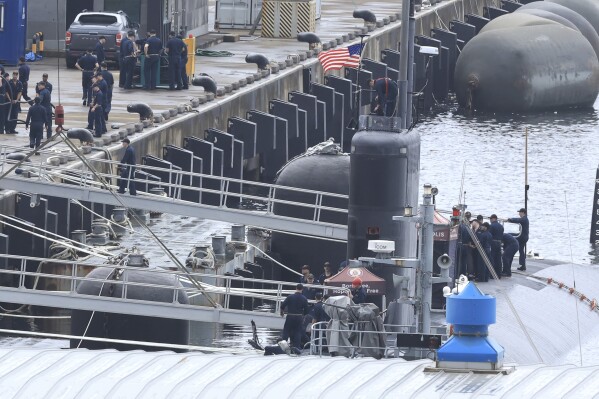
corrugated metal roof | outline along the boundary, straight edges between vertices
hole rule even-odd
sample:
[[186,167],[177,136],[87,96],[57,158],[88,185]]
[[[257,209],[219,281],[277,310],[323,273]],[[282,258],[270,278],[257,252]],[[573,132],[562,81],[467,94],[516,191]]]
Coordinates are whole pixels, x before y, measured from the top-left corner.
[[510,374],[504,375],[432,372],[423,371],[433,362],[426,360],[410,362],[399,359],[358,359],[280,356],[181,354],[169,352],[121,352],[110,350],[93,351],[77,349],[2,348],[0,352],[0,385],[2,398],[192,398],[357,398],[456,398],[485,396],[508,398],[553,398],[567,395],[578,398],[599,394],[599,366],[588,367],[531,365],[518,367]]

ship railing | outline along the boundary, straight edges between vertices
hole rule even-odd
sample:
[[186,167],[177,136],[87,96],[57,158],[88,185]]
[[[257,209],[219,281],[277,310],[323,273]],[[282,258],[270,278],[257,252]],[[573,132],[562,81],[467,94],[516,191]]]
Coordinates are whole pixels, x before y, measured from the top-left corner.
[[[374,353],[378,353],[382,357],[399,357],[403,355],[408,348],[397,345],[397,337],[398,333],[408,333],[413,334],[417,333],[416,326],[412,325],[388,324],[383,324],[384,331],[375,331],[363,327],[374,325],[372,321],[345,322],[343,328],[334,328],[331,321],[314,322],[310,328],[310,354],[321,356],[330,354],[329,349],[335,349],[335,352],[341,352],[345,353],[347,357],[353,358],[360,357],[366,351],[370,357]],[[353,342],[347,345],[342,344],[340,340],[336,340],[332,345],[327,340],[327,335],[332,333],[343,335]],[[379,341],[385,342],[384,346],[374,346],[365,344],[364,335],[372,337],[378,335]],[[444,325],[438,325],[436,326],[431,326],[431,333],[445,336],[448,328]],[[416,349],[415,352],[421,352],[423,358],[430,352],[434,350],[432,349]]]
[[[104,299],[153,303],[155,302],[136,298],[132,300],[127,291],[132,287],[142,287],[160,290],[172,290],[172,306],[195,307],[204,305],[179,304],[180,297],[184,292],[189,299],[202,295],[210,295],[220,299],[220,306],[225,309],[230,309],[231,299],[236,298],[257,300],[262,304],[271,304],[267,308],[274,310],[275,314],[279,315],[281,302],[289,295],[295,292],[296,283],[234,276],[199,273],[192,271],[186,273],[155,267],[139,267],[122,264],[101,264],[14,255],[0,254],[0,291],[9,291],[15,289],[22,293],[42,293],[73,298],[79,297]],[[91,282],[113,287],[111,298],[78,293],[77,289],[83,282]],[[172,277],[170,284],[163,284],[129,281],[129,275],[131,271]],[[106,279],[86,276],[94,269],[109,269]],[[255,283],[263,288],[244,288],[234,287],[235,282],[242,283]],[[331,286],[305,285],[325,292],[333,290]],[[188,283],[192,277],[202,288],[197,288]],[[201,280],[214,281],[217,285],[205,283]],[[53,307],[52,300],[43,306]],[[51,268],[51,272],[45,272],[44,268]],[[105,293],[107,288],[99,290]]]
[[[160,187],[170,194],[171,201],[182,200],[183,190],[190,194],[186,198],[193,198],[192,203],[202,203],[205,194],[219,196],[219,207],[226,207],[229,198],[236,198],[240,201],[250,201],[264,203],[266,214],[272,214],[276,205],[294,208],[306,216],[310,214],[312,221],[319,222],[347,217],[347,209],[348,195],[292,187],[184,171],[145,165],[135,165],[135,169],[152,174],[169,176],[168,181],[159,181],[136,179],[132,177],[133,168],[128,168],[129,175],[123,178],[117,172],[120,162],[102,159],[88,158],[87,162],[93,166],[94,174],[83,162],[76,166],[54,165],[42,159],[37,163],[20,164],[20,172],[32,178],[59,183],[66,183],[84,188],[104,189],[106,184],[116,191],[120,180],[133,181],[139,186],[143,185]],[[0,158],[2,173],[19,161],[6,158],[9,146],[3,146]],[[208,182],[217,182],[218,188],[206,187]],[[154,195],[138,191],[138,195]],[[280,197],[293,197],[293,199],[285,199]],[[105,181],[98,181],[98,177]],[[183,184],[184,180],[189,184]],[[331,204],[341,204],[336,206]]]

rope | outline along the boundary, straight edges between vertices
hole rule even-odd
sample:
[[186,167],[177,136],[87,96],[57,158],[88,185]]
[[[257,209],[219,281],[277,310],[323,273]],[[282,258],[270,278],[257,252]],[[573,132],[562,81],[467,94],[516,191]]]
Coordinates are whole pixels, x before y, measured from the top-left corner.
[[222,50],[222,51],[211,50],[197,49],[196,51],[196,55],[198,56],[213,57],[230,57],[234,55],[234,53],[227,51]]
[[295,274],[299,276],[302,276],[302,274],[292,269],[276,260],[267,254],[262,250],[258,247],[250,243],[246,242],[235,241],[231,241],[229,242],[240,244],[245,244],[250,246],[254,248],[259,252],[265,256],[267,258],[276,264]]

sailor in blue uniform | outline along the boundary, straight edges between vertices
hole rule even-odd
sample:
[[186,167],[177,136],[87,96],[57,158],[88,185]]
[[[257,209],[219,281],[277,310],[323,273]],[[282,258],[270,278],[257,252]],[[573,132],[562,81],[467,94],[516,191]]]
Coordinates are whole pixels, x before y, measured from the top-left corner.
[[463,274],[467,276],[470,276],[474,274],[474,270],[473,253],[474,247],[472,239],[469,233],[470,228],[471,229],[469,221],[466,219],[459,224],[459,239],[458,248],[460,252],[458,256],[459,264],[459,270],[458,274]]
[[519,249],[519,245],[517,240],[512,234],[504,233],[502,237],[503,249],[503,258],[502,256],[503,269],[502,276],[511,277],[511,267],[513,260],[514,256]]
[[183,43],[183,47],[181,53],[181,70],[180,74],[182,83],[182,87],[186,90],[189,89],[189,83],[186,68],[188,60],[188,49],[187,44],[183,41],[183,37],[181,33],[178,37]]
[[280,311],[282,317],[285,311],[287,312],[283,333],[283,340],[290,339],[291,346],[297,348],[301,348],[301,338],[303,333],[302,328],[303,316],[308,313],[309,308],[307,299],[302,294],[303,288],[303,284],[296,284],[296,292],[285,299],[281,305]]
[[114,78],[111,72],[107,68],[107,63],[103,62],[101,65],[101,70],[100,72],[102,76],[104,82],[106,82],[107,91],[105,92],[106,96],[106,105],[104,109],[104,114],[106,122],[111,109],[112,93],[113,95]]
[[100,137],[105,131],[104,109],[105,103],[105,97],[98,84],[96,83],[93,87],[93,99],[88,114],[88,129],[93,125],[94,131],[96,137]]
[[4,134],[5,130],[5,126],[7,118],[9,112],[10,104],[9,86],[6,80],[0,77],[0,134]]
[[319,277],[317,283],[321,285],[325,285],[325,280],[330,278],[333,277],[331,269],[331,266],[329,262],[325,262],[323,267],[324,271]]
[[[45,84],[45,88],[51,93],[52,93],[53,86],[48,80],[48,74],[46,73],[45,72],[42,76],[42,82],[43,80]],[[39,94],[39,88],[36,84],[36,94]]]
[[[323,295],[321,292],[317,292],[315,298],[317,302],[315,303],[310,312],[312,319],[312,323],[328,322],[330,318],[325,310],[325,304],[323,301]],[[322,324],[316,326],[315,337],[315,342],[318,347],[323,346],[323,350],[325,350],[327,344],[326,339],[324,332],[326,325]],[[324,300],[328,299],[328,295],[324,296]],[[324,336],[320,339],[321,334]]]
[[43,129],[45,124],[47,124],[47,113],[45,108],[40,105],[40,97],[36,97],[34,100],[34,105],[29,108],[26,120],[25,126],[27,130],[31,127],[29,134],[30,142],[30,148],[37,148],[40,146],[43,136]]
[[521,271],[526,271],[526,258],[525,247],[527,242],[529,238],[529,220],[527,216],[527,211],[524,207],[519,210],[519,218],[509,218],[508,222],[520,224],[521,228],[520,235],[516,237],[519,245],[519,263],[520,267],[517,269]]
[[136,195],[136,188],[134,179],[135,175],[135,168],[136,162],[134,149],[130,145],[130,141],[127,137],[121,141],[124,149],[125,147],[125,152],[123,157],[120,163],[120,172],[119,187],[118,194],[125,194],[125,189],[128,185],[130,195]]
[[181,54],[185,45],[182,40],[175,36],[175,32],[170,32],[169,36],[170,38],[166,45],[166,51],[169,56],[169,89],[174,90],[176,85],[177,90],[182,90],[181,79]]
[[46,111],[47,116],[46,120],[47,138],[50,138],[52,135],[52,112],[51,95],[49,91],[45,88],[45,82],[41,81],[38,83],[38,87],[40,90],[38,97],[36,97],[40,99],[40,104]]
[[[316,297],[317,290],[315,288],[311,287],[304,287],[302,294],[309,300],[314,300]],[[310,285],[315,284],[314,278],[314,274],[308,274],[306,277],[306,283]]]
[[124,89],[131,89],[133,80],[134,71],[137,60],[137,49],[135,41],[135,35],[133,31],[129,31],[128,36],[129,40],[122,46],[123,57],[123,61],[125,64],[125,76]]
[[504,228],[498,221],[497,215],[493,214],[490,218],[491,223],[489,229],[489,231],[492,237],[491,248],[491,262],[497,275],[501,276],[503,267],[502,266],[502,260],[501,247]]
[[18,117],[19,112],[21,112],[20,102],[22,95],[22,84],[18,78],[18,72],[14,71],[12,75],[12,80],[9,81],[9,85],[11,97],[11,101],[10,114],[7,120],[5,128],[7,134],[17,134],[16,129]]
[[81,56],[75,65],[76,68],[82,71],[82,87],[83,93],[82,97],[84,106],[91,102],[91,87],[94,70],[98,65],[95,57],[91,54],[91,50],[89,48],[82,57]]
[[394,80],[385,77],[374,80],[372,78],[369,82],[370,87],[376,91],[377,95],[377,105],[374,110],[376,112],[380,115],[390,117],[394,115],[398,90],[397,84]]
[[125,86],[126,76],[126,65],[124,55],[124,49],[127,45],[127,41],[129,41],[128,37],[124,36],[126,37],[123,37],[120,44],[119,55],[119,87],[122,88]]
[[97,42],[94,50],[98,65],[105,61],[106,57],[105,58],[104,45],[107,39],[103,36],[100,36],[98,42]]
[[361,278],[357,277],[352,281],[352,286],[350,299],[352,299],[355,304],[359,304],[367,302],[366,301],[366,291],[362,285],[362,281]]
[[31,104],[32,104],[31,98],[27,95],[29,76],[30,78],[30,67],[27,65],[24,57],[19,57],[19,66],[18,70],[19,74],[19,79],[22,83],[23,87],[22,97],[26,100]]
[[[480,226],[476,232],[477,238],[487,258],[491,260],[491,250],[492,236],[488,229],[490,226],[487,221]],[[476,258],[476,273],[477,281],[482,282],[487,282],[489,277],[489,272],[485,263],[482,255],[477,251]]]
[[144,52],[146,57],[144,66],[145,72],[145,76],[144,89],[148,90],[152,90],[156,89],[156,83],[158,71],[160,64],[160,53],[162,49],[162,42],[156,35],[156,30],[150,30],[150,37],[146,41],[144,48]]

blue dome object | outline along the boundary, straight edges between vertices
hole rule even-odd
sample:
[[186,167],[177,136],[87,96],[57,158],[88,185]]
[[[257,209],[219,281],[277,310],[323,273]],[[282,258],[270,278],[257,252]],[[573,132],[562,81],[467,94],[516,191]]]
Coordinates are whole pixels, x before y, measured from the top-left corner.
[[457,295],[452,295],[447,298],[446,316],[447,322],[456,326],[487,326],[496,322],[496,298],[482,293],[475,284],[471,282],[464,288],[462,292]]

